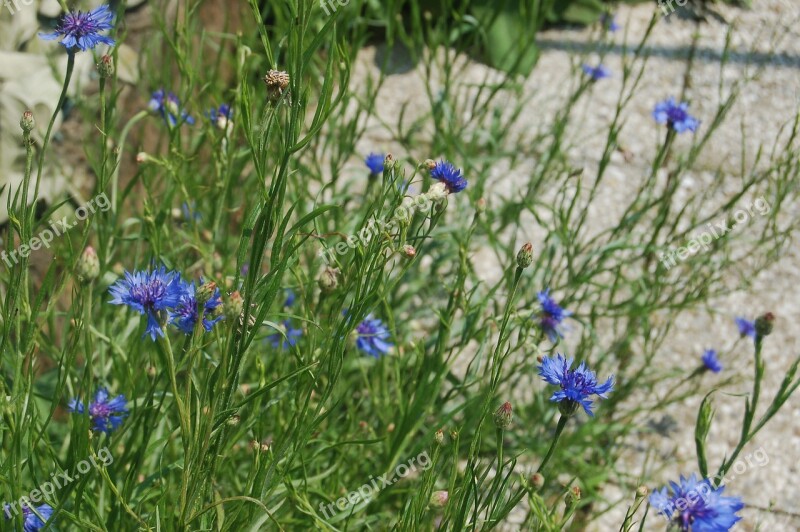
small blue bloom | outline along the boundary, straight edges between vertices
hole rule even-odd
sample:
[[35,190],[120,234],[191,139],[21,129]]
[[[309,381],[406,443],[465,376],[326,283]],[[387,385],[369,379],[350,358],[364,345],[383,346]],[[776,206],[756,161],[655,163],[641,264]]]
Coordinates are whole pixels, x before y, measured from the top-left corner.
[[386,156],[384,154],[370,153],[365,159],[365,164],[369,169],[371,175],[376,175],[382,173],[384,170],[384,164]]
[[602,79],[611,77],[611,70],[603,65],[598,65],[597,67],[593,67],[587,64],[583,64],[582,67],[584,73],[589,76],[592,81],[597,81]]
[[702,357],[702,361],[705,368],[715,373],[720,373],[722,366],[718,359],[717,352],[712,349],[707,349],[704,353]]
[[668,483],[671,491],[666,487],[654,490],[649,499],[651,505],[673,523],[681,532],[727,532],[742,518],[735,514],[745,506],[740,498],[723,496],[724,487],[713,488],[708,480],[698,481],[697,476],[693,474],[689,479],[680,476],[680,484],[673,482]]
[[[194,282],[190,283],[182,283],[182,293],[178,303],[173,310],[170,311],[170,323],[174,325],[182,332],[186,334],[192,334],[200,316],[196,294],[196,290]],[[220,321],[223,317],[222,315],[214,316],[214,312],[222,303],[219,289],[215,288],[211,297],[203,306],[202,325],[206,332],[210,331],[216,323]]]
[[211,123],[218,128],[224,131],[228,129],[230,121],[233,115],[233,109],[227,104],[222,104],[217,108],[213,108],[208,111],[207,115]]
[[550,289],[548,288],[543,291],[538,292],[537,296],[541,305],[541,309],[538,315],[539,325],[548,337],[551,342],[555,343],[559,338],[564,336],[560,325],[565,318],[571,316],[571,312],[564,309],[554,300],[549,295]]
[[167,272],[163,266],[155,271],[136,271],[132,274],[126,271],[124,280],[119,280],[110,287],[109,291],[113,298],[110,303],[127,305],[147,316],[147,324],[145,335],[149,333],[153,341],[158,336],[165,336],[160,326],[158,312],[173,308],[178,305],[183,294],[182,282],[178,273],[173,271]]
[[431,177],[444,183],[447,189],[451,193],[457,193],[467,188],[468,182],[461,174],[461,170],[456,168],[452,163],[443,160],[436,163],[434,167],[430,172]]
[[285,289],[284,292],[286,298],[283,305],[285,307],[291,307],[294,303],[296,299],[296,296],[292,289]]
[[196,121],[185,110],[181,109],[181,104],[179,98],[172,92],[166,93],[162,88],[152,93],[148,106],[151,111],[159,113],[169,124],[172,127],[177,126],[179,118],[183,122],[193,125]]
[[[113,399],[109,400],[109,394],[107,388],[103,387],[96,392],[94,400],[89,406],[88,411],[93,423],[93,430],[110,434],[113,430],[117,429],[124,419],[128,414],[124,395],[119,395]],[[75,413],[81,414],[85,414],[85,408],[83,402],[77,399],[71,399],[68,405],[69,410]]]
[[387,342],[390,338],[390,332],[380,319],[375,319],[370,315],[356,327],[357,337],[356,344],[359,349],[367,354],[376,358],[389,353],[393,346],[392,342]]
[[[43,517],[44,521],[39,517],[25,504],[20,505],[22,510],[23,518],[23,528],[24,532],[39,532],[45,526],[45,522],[49,520],[53,513],[53,508],[47,504],[43,504],[35,508],[37,513]],[[8,503],[3,506],[5,520],[12,520],[12,508]],[[16,508],[13,508],[14,513],[17,513]]]
[[662,124],[666,124],[677,133],[681,133],[685,131],[695,131],[699,125],[699,121],[688,113],[688,103],[684,102],[678,104],[674,98],[670,97],[656,105],[653,112],[653,116],[657,123]]
[[185,202],[182,203],[181,208],[182,214],[185,221],[192,225],[196,225],[194,224],[202,219],[202,215],[196,208],[196,202],[192,201],[191,203]]
[[755,328],[755,323],[746,319],[742,317],[736,317],[735,320],[741,338],[747,337],[755,338],[756,333]]
[[55,40],[62,38],[61,43],[68,51],[73,52],[77,49],[84,51],[91,49],[101,43],[113,46],[116,42],[109,37],[100,35],[100,32],[112,29],[113,14],[109,6],[104,4],[93,10],[86,13],[78,11],[65,14],[57,28],[53,33],[38,35],[45,40]]
[[588,396],[596,395],[602,398],[607,398],[606,394],[613,390],[613,377],[609,377],[604,384],[598,386],[596,374],[588,369],[584,361],[575,369],[570,369],[573,363],[573,358],[567,359],[558,353],[556,358],[544,357],[538,367],[540,376],[549,384],[559,386],[561,389],[553,394],[549,400],[556,402],[563,402],[565,412],[572,414],[579,404],[589,416],[593,416],[592,403]]
[[617,32],[620,28],[619,24],[616,21],[616,17],[613,15],[608,13],[603,15],[602,19],[602,23],[605,28],[610,32]]
[[302,329],[294,329],[290,320],[284,320],[282,323],[285,330],[285,335],[279,332],[274,333],[268,336],[267,339],[271,344],[275,348],[285,349],[287,344],[292,347],[296,345],[298,338],[302,336],[303,332]]

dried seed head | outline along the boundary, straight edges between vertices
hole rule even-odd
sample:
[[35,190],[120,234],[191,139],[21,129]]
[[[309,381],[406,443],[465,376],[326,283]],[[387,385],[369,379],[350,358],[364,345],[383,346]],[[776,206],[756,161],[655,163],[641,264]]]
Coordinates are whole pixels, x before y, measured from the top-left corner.
[[288,88],[290,81],[290,77],[287,72],[271,69],[263,79],[267,86],[269,100],[274,102],[280,99],[284,91]]

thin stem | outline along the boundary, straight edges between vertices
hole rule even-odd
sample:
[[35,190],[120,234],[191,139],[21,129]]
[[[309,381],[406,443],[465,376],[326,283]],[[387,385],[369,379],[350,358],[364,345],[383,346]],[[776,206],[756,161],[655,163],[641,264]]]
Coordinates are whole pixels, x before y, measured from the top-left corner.
[[549,461],[556,447],[557,443],[564,428],[569,418],[569,417],[562,414],[560,418],[550,447],[547,453],[542,462],[536,472],[542,472]]

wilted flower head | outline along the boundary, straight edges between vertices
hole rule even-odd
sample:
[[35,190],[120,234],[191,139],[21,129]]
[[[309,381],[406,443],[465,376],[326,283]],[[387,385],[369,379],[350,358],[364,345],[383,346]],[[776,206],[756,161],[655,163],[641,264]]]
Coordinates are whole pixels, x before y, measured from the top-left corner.
[[563,333],[560,325],[565,318],[571,316],[571,312],[564,309],[553,299],[549,295],[550,289],[548,288],[543,291],[538,292],[537,296],[541,305],[541,309],[538,315],[539,324],[544,333],[546,334],[551,342],[556,342],[559,337],[563,337]]
[[170,313],[170,323],[174,325],[182,332],[186,334],[192,334],[198,321],[202,318],[202,325],[205,331],[210,331],[214,325],[223,318],[222,314],[215,310],[222,305],[219,289],[214,285],[203,285],[210,286],[211,295],[205,300],[202,304],[202,316],[194,282],[189,283],[181,283],[182,292],[178,303]]
[[613,390],[613,377],[609,377],[605,383],[598,385],[596,374],[588,369],[584,361],[575,369],[571,369],[573,358],[567,359],[558,353],[556,358],[543,357],[541,363],[538,367],[540,376],[549,384],[559,386],[561,389],[553,394],[549,400],[556,402],[561,402],[561,412],[569,415],[573,413],[578,405],[582,406],[588,415],[593,416],[591,408],[593,402],[588,398],[593,394],[605,399],[607,393]]
[[371,175],[375,175],[379,174],[384,171],[384,167],[386,156],[382,154],[374,153],[370,153],[365,159],[365,163],[370,171]]
[[113,46],[116,42],[109,37],[100,35],[100,32],[112,29],[113,14],[109,6],[104,4],[93,10],[85,13],[80,11],[66,13],[53,33],[38,35],[45,40],[54,40],[61,39],[61,43],[68,51],[73,52],[77,49],[83,51],[91,49],[101,43]]
[[282,323],[285,333],[285,335],[280,332],[276,332],[268,336],[267,339],[271,344],[275,348],[285,349],[287,345],[294,346],[303,333],[302,329],[294,329],[290,320],[284,320]]
[[154,341],[157,336],[164,336],[158,317],[158,312],[173,308],[178,305],[184,292],[179,273],[172,271],[168,271],[163,267],[153,271],[136,271],[132,274],[125,271],[125,279],[119,280],[110,287],[109,291],[113,297],[110,303],[127,305],[147,316],[147,326],[145,334],[149,334]]
[[603,65],[599,65],[595,67],[593,67],[587,64],[583,64],[582,67],[583,72],[593,81],[598,81],[598,80],[611,77],[611,70]]
[[271,101],[277,101],[288,87],[290,82],[290,77],[288,72],[270,69],[264,78],[264,81],[267,86],[268,96]]
[[356,329],[358,336],[356,343],[358,348],[367,354],[376,358],[388,354],[393,346],[393,343],[387,341],[390,337],[390,332],[380,319],[374,319],[370,314],[366,319],[359,324]]
[[739,332],[741,338],[748,337],[754,338],[756,333],[755,328],[755,323],[746,319],[742,317],[736,317],[735,322],[738,328]]
[[176,126],[179,121],[192,125],[196,122],[186,111],[181,108],[181,103],[178,97],[172,92],[166,93],[162,88],[152,93],[148,106],[151,111],[159,113],[168,123],[172,127]]
[[721,363],[719,362],[716,350],[709,349],[704,352],[702,356],[702,361],[704,368],[713,372],[717,373],[721,371],[722,367]]
[[735,514],[744,507],[740,498],[723,496],[724,487],[713,488],[708,480],[699,481],[694,473],[689,479],[680,476],[680,484],[673,482],[668,483],[671,490],[666,487],[654,490],[649,499],[651,505],[668,519],[683,532],[727,532],[742,518]]
[[[96,391],[94,401],[90,403],[88,410],[90,416],[93,423],[93,430],[102,432],[109,434],[119,426],[128,414],[124,395],[120,395],[110,400],[108,391],[104,386]],[[71,399],[68,406],[73,413],[85,414],[85,408],[83,402],[77,399]]]
[[662,124],[666,124],[677,133],[681,133],[688,130],[694,132],[699,125],[699,121],[688,113],[688,103],[685,102],[677,103],[673,96],[655,105],[653,116],[657,123]]
[[431,177],[444,183],[449,193],[456,193],[465,189],[468,184],[467,180],[461,175],[461,170],[456,168],[452,163],[442,160],[434,164],[430,172]]

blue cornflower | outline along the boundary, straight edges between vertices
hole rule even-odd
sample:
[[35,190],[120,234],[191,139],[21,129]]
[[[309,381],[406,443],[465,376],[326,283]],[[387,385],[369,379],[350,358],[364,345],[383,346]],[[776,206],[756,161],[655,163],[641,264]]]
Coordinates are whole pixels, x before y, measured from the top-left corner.
[[296,299],[296,296],[293,290],[289,289],[285,289],[284,292],[286,298],[283,305],[285,307],[291,307],[294,303]]
[[747,336],[754,338],[756,334],[755,327],[755,323],[746,319],[742,317],[736,317],[735,321],[739,331],[741,339]]
[[124,280],[119,280],[110,287],[109,291],[113,297],[110,303],[127,305],[147,316],[147,324],[145,335],[149,333],[153,341],[158,336],[165,336],[159,322],[158,312],[173,308],[179,304],[183,291],[180,275],[176,272],[172,271],[167,272],[164,266],[158,269],[153,271],[136,271],[132,274],[126,271]]
[[356,343],[357,347],[367,354],[376,358],[388,354],[393,346],[393,343],[386,341],[390,339],[390,332],[380,319],[374,319],[371,314],[355,328],[358,336]]
[[365,159],[365,164],[369,169],[371,175],[375,175],[379,174],[384,171],[384,164],[386,157],[384,154],[370,153]]
[[[182,293],[178,303],[173,310],[170,311],[170,323],[186,334],[192,334],[200,316],[198,306],[197,295],[194,282],[189,283],[182,283]],[[205,331],[210,331],[214,325],[223,318],[222,314],[215,316],[215,310],[222,305],[219,289],[214,284],[208,285],[203,284],[201,288],[207,286],[211,295],[203,305],[202,324]]]
[[725,487],[713,488],[708,480],[698,481],[694,474],[689,478],[680,477],[680,484],[670,481],[671,495],[667,487],[654,490],[649,499],[651,505],[660,513],[670,520],[683,532],[727,532],[742,518],[735,514],[745,506],[740,498],[722,496]]
[[704,367],[714,373],[718,373],[722,370],[722,366],[718,359],[716,350],[710,349],[707,349],[702,356],[702,360]]
[[662,124],[666,124],[677,133],[681,133],[685,131],[695,132],[700,122],[688,113],[688,103],[684,102],[678,104],[674,98],[670,97],[656,105],[653,112],[653,116],[657,123]]
[[[45,522],[49,520],[53,513],[53,508],[47,504],[43,504],[37,507],[35,511],[45,519],[43,520],[39,517],[25,504],[20,505],[22,510],[23,518],[23,528],[24,532],[39,532],[45,526]],[[4,508],[4,516],[6,520],[12,519],[11,510],[11,506],[5,503]],[[14,513],[18,512],[14,507]]]
[[303,332],[302,329],[297,329],[293,328],[290,320],[284,320],[282,323],[285,330],[285,335],[280,332],[276,332],[268,336],[267,339],[272,345],[275,348],[285,349],[287,344],[293,347],[297,342],[298,338],[302,336]]
[[550,341],[555,343],[559,337],[564,337],[560,324],[567,317],[571,316],[572,312],[565,310],[554,300],[549,295],[550,289],[548,288],[543,291],[538,292],[537,296],[541,305],[541,309],[538,316],[540,326],[543,331],[548,337]]
[[226,131],[228,130],[233,114],[233,109],[227,104],[222,104],[217,108],[213,108],[208,111],[207,115],[211,123],[219,129]]
[[436,163],[430,172],[431,177],[444,183],[449,193],[457,193],[467,188],[468,182],[461,174],[461,170],[456,168],[452,163],[443,160]]
[[[94,401],[90,403],[88,410],[90,416],[93,423],[93,430],[103,432],[108,434],[120,426],[123,420],[128,414],[124,395],[119,395],[113,399],[109,400],[109,394],[107,388],[103,387],[96,392]],[[80,414],[85,414],[85,409],[83,402],[77,399],[71,399],[68,405],[70,411]]]
[[602,65],[598,65],[597,67],[593,67],[587,64],[583,64],[582,67],[584,73],[589,76],[592,81],[597,81],[606,78],[610,78],[612,74],[610,69]]
[[192,201],[191,203],[183,202],[181,206],[181,210],[185,221],[192,225],[201,220],[203,215],[196,209],[196,202]]
[[562,403],[561,408],[563,414],[571,415],[576,410],[578,405],[582,406],[589,416],[594,416],[591,409],[592,403],[588,396],[596,395],[602,398],[606,398],[605,394],[613,390],[613,375],[603,384],[598,386],[596,374],[588,369],[584,361],[575,369],[571,369],[573,358],[567,359],[558,353],[556,358],[543,357],[542,362],[538,367],[540,376],[549,384],[560,386],[561,390],[554,393],[551,397],[551,401]]
[[612,33],[618,31],[620,28],[619,24],[616,21],[616,17],[613,15],[608,13],[603,15],[602,19],[602,23],[607,30]]
[[159,113],[169,124],[172,127],[177,126],[179,118],[183,122],[193,125],[196,121],[185,110],[181,109],[181,104],[179,98],[172,92],[166,93],[162,88],[152,93],[148,106],[151,111]]
[[77,49],[84,51],[91,49],[101,43],[113,46],[116,42],[111,38],[100,34],[100,32],[112,29],[113,14],[108,5],[103,5],[86,13],[78,11],[65,14],[61,21],[53,33],[38,35],[45,40],[54,40],[62,38],[61,43],[68,51],[73,52]]

